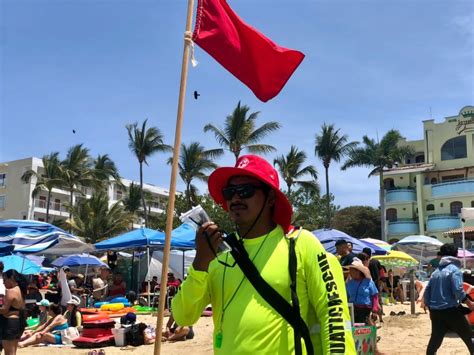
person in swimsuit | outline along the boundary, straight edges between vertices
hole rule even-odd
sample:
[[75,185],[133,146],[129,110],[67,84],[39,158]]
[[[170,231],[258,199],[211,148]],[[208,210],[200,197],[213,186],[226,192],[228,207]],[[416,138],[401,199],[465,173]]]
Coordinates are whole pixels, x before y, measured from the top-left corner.
[[17,345],[21,348],[42,343],[57,344],[62,344],[61,331],[67,329],[69,326],[65,317],[61,313],[61,306],[55,304],[51,304],[49,308],[51,319],[46,322],[43,326],[38,327],[34,335],[23,341]]
[[3,279],[6,290],[3,306],[0,309],[0,336],[5,355],[15,355],[17,350],[19,340],[26,326],[25,299],[27,283],[23,276],[14,270],[7,270],[3,275]]

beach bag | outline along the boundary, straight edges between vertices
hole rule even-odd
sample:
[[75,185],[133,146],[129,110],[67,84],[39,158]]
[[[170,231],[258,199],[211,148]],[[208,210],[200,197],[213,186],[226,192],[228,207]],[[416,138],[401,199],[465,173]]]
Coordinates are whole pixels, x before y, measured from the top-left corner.
[[69,328],[60,331],[61,337],[63,344],[72,344],[75,339],[79,338],[80,335],[78,329],[75,327],[67,327]]
[[145,343],[144,335],[144,331],[147,327],[147,325],[143,323],[138,323],[138,324],[131,325],[129,330],[126,334],[126,341],[127,345],[136,346],[144,345]]

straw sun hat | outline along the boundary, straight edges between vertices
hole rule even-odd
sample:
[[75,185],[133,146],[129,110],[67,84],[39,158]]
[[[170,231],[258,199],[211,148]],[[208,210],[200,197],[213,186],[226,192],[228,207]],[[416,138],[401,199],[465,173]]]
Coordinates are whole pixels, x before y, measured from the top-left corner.
[[352,268],[353,268],[358,270],[363,273],[364,277],[370,279],[371,279],[371,275],[369,270],[368,267],[364,266],[361,260],[357,258],[354,258],[352,263],[349,265],[344,267],[347,269]]

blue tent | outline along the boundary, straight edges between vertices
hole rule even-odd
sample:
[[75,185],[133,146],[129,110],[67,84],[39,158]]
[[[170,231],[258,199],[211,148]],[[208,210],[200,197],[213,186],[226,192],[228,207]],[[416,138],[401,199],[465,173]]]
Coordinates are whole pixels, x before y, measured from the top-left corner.
[[[180,226],[176,228],[172,231],[171,240],[171,248],[178,249],[195,249],[195,239],[196,231],[188,224],[185,223]],[[155,244],[155,241],[151,241],[151,245],[164,245],[164,237],[161,243]]]
[[68,266],[72,267],[73,266],[86,266],[84,265],[93,266],[107,266],[106,264],[96,257],[92,255],[84,254],[77,254],[58,258],[51,264],[54,266],[61,267]]
[[68,249],[62,249],[61,254],[66,250],[75,250],[76,252],[80,249],[89,246],[77,237],[72,235],[61,229],[51,224],[37,221],[27,220],[4,220],[0,222],[0,242],[6,243],[14,246],[15,252],[32,253],[43,252],[55,246],[60,247],[60,245],[67,245]]
[[320,229],[312,232],[318,239],[322,244],[326,251],[331,253],[336,254],[335,242],[340,240],[344,240],[352,243],[353,247],[353,252],[357,254],[358,253],[362,252],[363,248],[367,247],[371,248],[373,255],[383,255],[388,254],[386,250],[371,243],[360,240],[352,237],[341,231],[334,229]]
[[[165,234],[166,233],[147,228],[140,228],[107,240],[105,240],[95,244],[96,250],[112,250],[127,249],[151,247],[163,247],[165,243]],[[175,249],[194,249],[194,243],[195,231],[190,227],[186,225],[183,225],[172,231],[171,247]]]

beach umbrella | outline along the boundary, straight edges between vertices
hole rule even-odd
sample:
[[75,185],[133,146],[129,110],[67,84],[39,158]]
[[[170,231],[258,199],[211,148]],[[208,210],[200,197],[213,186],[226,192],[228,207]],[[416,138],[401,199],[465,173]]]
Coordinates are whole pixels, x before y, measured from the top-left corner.
[[61,255],[73,253],[94,251],[93,246],[84,242],[76,236],[70,234],[60,228],[48,223],[30,220],[4,220],[0,222],[0,242],[6,243],[14,246],[14,251],[24,254],[29,253],[37,253],[55,255]]
[[412,267],[418,265],[418,261],[406,253],[401,251],[391,250],[385,255],[378,255],[373,257],[373,259],[379,260],[381,264],[388,268],[403,267]]
[[361,241],[367,242],[375,245],[388,251],[389,250],[391,249],[391,245],[388,243],[384,241],[378,239],[370,238],[362,238]]
[[434,238],[421,235],[412,235],[404,238],[392,245],[392,250],[397,250],[402,251],[408,254],[417,260],[422,264],[427,264],[430,260],[434,258],[439,250],[443,243],[438,240]]
[[468,250],[464,250],[460,248],[459,247],[457,257],[460,258],[473,259],[474,257],[474,253],[473,253]]
[[10,253],[14,250],[14,246],[8,243],[6,243],[0,242],[0,254]]
[[108,266],[98,258],[92,255],[84,254],[78,254],[76,255],[71,255],[59,258],[52,262],[52,265],[58,267],[62,267],[66,266],[70,267],[77,266]]
[[388,252],[386,250],[375,245],[371,243],[363,241],[359,239],[354,238],[343,232],[335,229],[320,229],[312,232],[322,244],[325,250],[333,254],[336,254],[335,242],[340,240],[344,240],[353,244],[353,253],[361,253],[364,248],[369,247],[372,251],[372,255],[384,255]]
[[40,272],[41,266],[37,265],[33,262],[24,256],[20,255],[8,255],[0,258],[0,262],[1,260],[4,264],[4,272],[12,269],[22,274],[28,275],[32,274],[36,274]]

